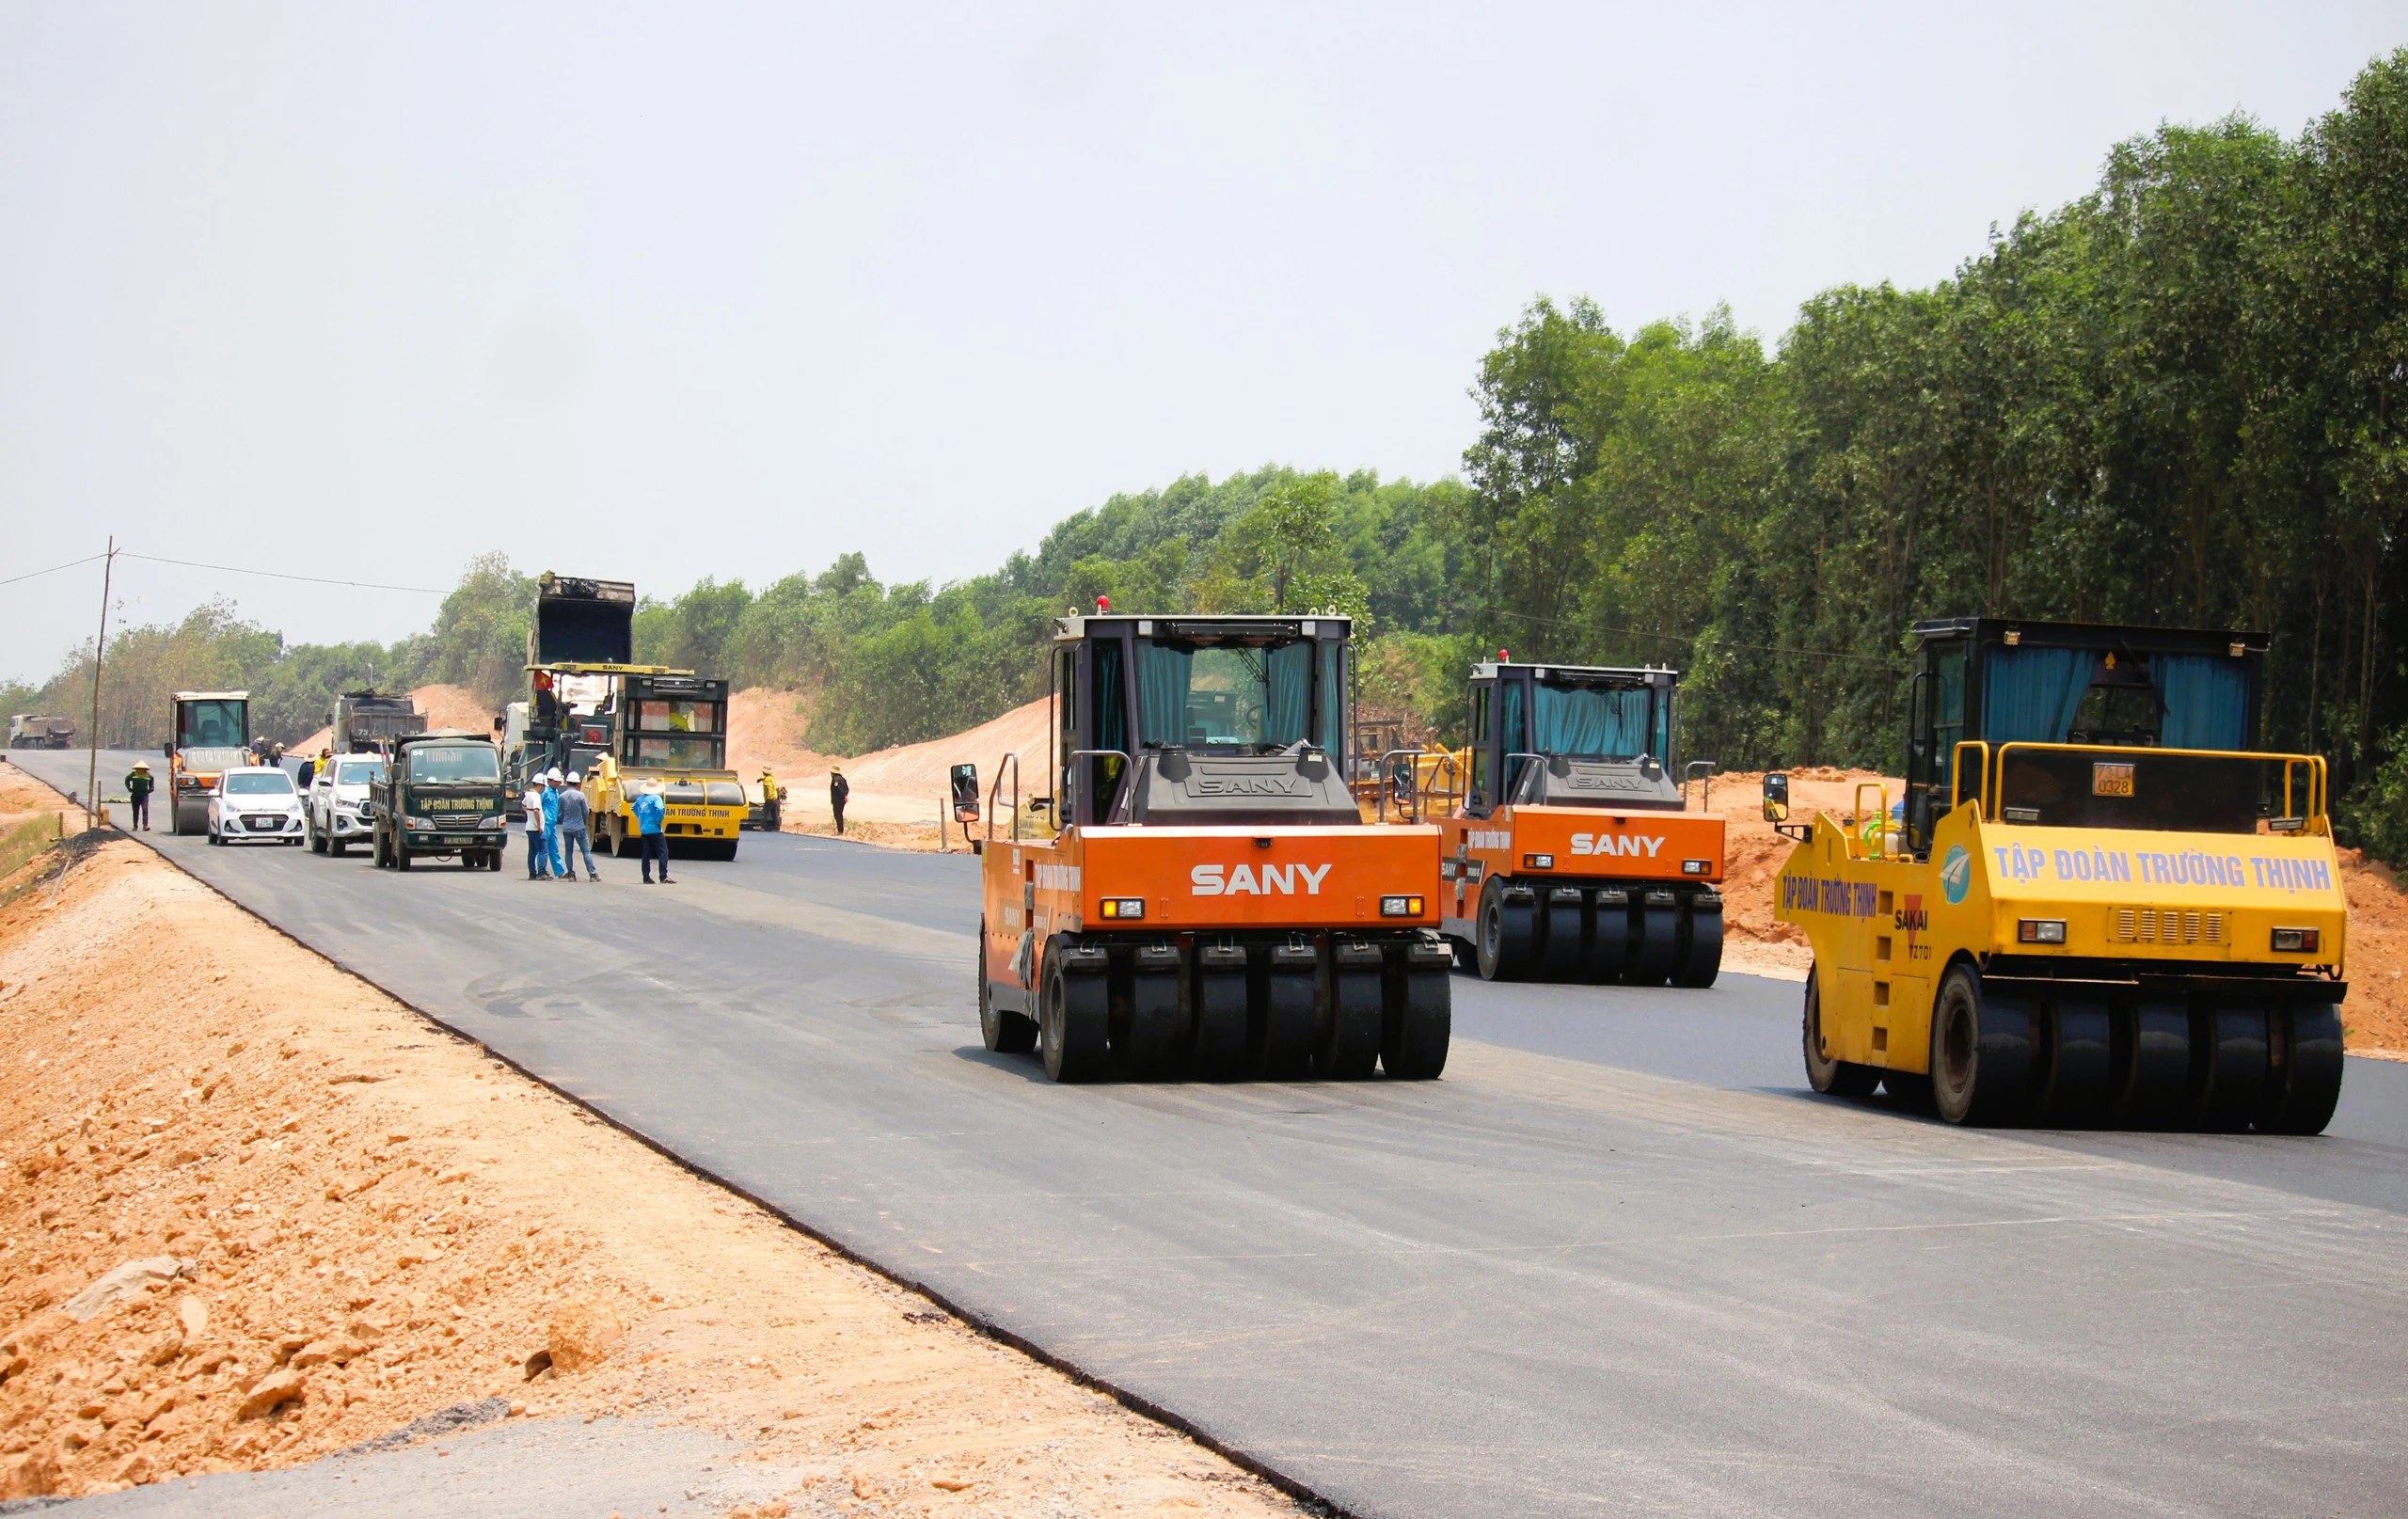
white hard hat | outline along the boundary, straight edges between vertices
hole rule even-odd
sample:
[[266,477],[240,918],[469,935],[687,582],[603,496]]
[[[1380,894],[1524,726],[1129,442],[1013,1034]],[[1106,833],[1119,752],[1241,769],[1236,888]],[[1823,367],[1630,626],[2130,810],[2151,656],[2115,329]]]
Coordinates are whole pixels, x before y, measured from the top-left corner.
[[559,782],[563,779],[562,772],[556,766],[546,772],[546,780]]
[[581,771],[572,770],[566,776],[566,783],[573,785],[580,785],[582,781]]

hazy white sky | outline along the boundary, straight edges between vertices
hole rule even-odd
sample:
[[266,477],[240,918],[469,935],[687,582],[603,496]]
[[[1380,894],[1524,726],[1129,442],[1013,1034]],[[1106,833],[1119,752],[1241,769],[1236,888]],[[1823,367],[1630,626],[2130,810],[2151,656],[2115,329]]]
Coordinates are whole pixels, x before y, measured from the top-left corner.
[[[109,531],[141,552],[293,573],[447,588],[471,554],[499,547],[521,567],[626,577],[667,593],[707,573],[759,584],[858,547],[888,580],[974,575],[1108,493],[1275,461],[1431,478],[1453,470],[1476,423],[1466,388],[1494,332],[1536,293],[1593,295],[1619,325],[1729,304],[1771,340],[1803,297],[1835,281],[1930,283],[1980,246],[1989,224],[2082,194],[2115,139],[2241,108],[2289,134],[2327,108],[2368,58],[2408,40],[2408,17],[2394,4],[1768,5],[967,7],[0,3],[0,578],[97,551]],[[436,598],[119,562],[123,616],[165,621],[216,592],[293,640],[390,639],[425,625]],[[97,566],[0,588],[0,673],[47,674],[97,612]]]

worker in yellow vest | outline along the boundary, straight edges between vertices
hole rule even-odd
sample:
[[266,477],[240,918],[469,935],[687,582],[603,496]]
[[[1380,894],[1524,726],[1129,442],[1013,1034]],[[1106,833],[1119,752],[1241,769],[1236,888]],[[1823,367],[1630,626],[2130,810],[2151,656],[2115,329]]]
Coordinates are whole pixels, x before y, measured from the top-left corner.
[[764,831],[780,831],[782,825],[782,804],[784,792],[769,767],[764,767],[760,774],[759,783],[764,812]]

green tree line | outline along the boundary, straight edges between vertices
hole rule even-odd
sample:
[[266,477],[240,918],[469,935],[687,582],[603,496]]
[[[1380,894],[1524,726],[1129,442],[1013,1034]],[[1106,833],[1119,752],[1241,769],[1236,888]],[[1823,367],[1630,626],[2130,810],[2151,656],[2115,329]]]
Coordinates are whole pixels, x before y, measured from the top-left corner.
[[[1909,625],[1919,618],[1976,613],[2260,629],[2273,640],[2263,742],[2331,755],[2350,832],[2393,861],[2408,860],[2408,704],[2397,632],[2408,609],[2400,550],[2408,461],[2408,49],[2365,69],[2334,110],[2290,139],[2244,119],[2163,129],[2114,149],[2092,193],[2053,212],[2026,214],[1931,289],[1843,286],[1816,295],[1770,348],[1723,312],[1618,330],[1591,300],[1534,300],[1481,359],[1472,388],[1481,416],[1462,479],[1427,483],[1269,467],[1218,481],[1196,475],[1074,514],[992,573],[952,584],[879,582],[860,554],[760,587],[713,579],[639,607],[637,657],[807,693],[815,745],[843,754],[943,735],[1041,693],[1045,620],[1106,594],[1121,609],[1345,609],[1361,616],[1364,704],[1418,736],[1459,728],[1465,665],[1483,649],[1562,660],[1671,664],[1685,670],[1684,752],[1731,766],[1900,763]],[[149,740],[172,686],[243,683],[261,693],[263,734],[306,734],[348,683],[454,680],[499,703],[517,689],[532,580],[495,555],[474,562],[427,633],[390,647],[288,645],[219,605],[112,640],[105,736]],[[85,710],[89,648],[40,690],[10,690],[11,710]]]

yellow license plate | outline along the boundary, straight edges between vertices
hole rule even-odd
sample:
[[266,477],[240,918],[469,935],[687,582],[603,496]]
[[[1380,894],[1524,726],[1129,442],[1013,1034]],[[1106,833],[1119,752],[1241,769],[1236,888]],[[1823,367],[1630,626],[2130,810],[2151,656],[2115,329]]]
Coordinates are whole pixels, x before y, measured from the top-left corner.
[[2130,797],[2133,795],[2133,779],[2134,766],[2129,762],[2094,762],[2093,795],[2104,797]]

